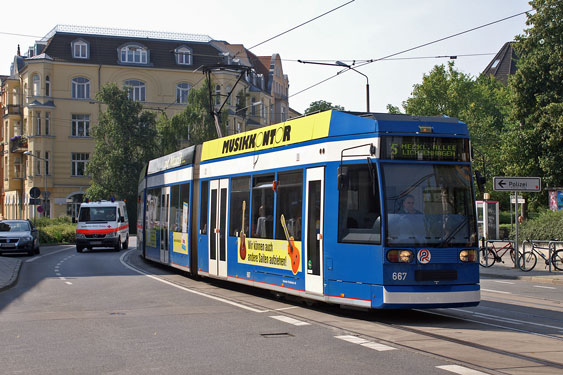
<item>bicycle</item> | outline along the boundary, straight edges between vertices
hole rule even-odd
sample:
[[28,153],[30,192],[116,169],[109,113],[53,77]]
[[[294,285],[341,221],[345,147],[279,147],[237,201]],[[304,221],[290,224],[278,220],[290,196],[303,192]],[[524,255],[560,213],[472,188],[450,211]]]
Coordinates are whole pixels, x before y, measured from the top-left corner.
[[[499,248],[496,247],[494,242],[490,241],[486,241],[492,245],[490,246],[480,247],[480,265],[487,268],[492,266],[496,262],[500,262],[505,263],[502,259],[506,252],[510,251],[510,256],[513,263],[515,262],[514,255],[514,251],[513,242],[509,241],[503,246]],[[522,256],[522,252],[518,255]]]
[[550,258],[546,256],[540,251],[538,249],[544,250],[548,250],[548,254],[551,247],[543,247],[539,246],[533,241],[531,241],[532,245],[531,251],[524,251],[520,258],[519,265],[518,265],[521,270],[525,272],[528,272],[535,268],[537,261],[537,255],[538,253],[545,262],[546,269],[551,263],[555,269],[559,270],[563,270],[563,249],[557,250],[552,253]]

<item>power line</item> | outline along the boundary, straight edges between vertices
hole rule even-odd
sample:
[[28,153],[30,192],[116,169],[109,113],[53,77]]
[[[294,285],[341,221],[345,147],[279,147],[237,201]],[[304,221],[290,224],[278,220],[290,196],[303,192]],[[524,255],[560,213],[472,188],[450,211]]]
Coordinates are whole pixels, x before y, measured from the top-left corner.
[[[388,55],[380,58],[368,60],[359,65],[355,65],[355,68],[357,68],[370,64],[374,62],[385,60],[389,60],[393,57],[408,52],[433,44],[458,36],[507,20],[534,11],[532,10],[525,11],[494,21],[457,33],[448,36],[429,42]],[[301,93],[317,86],[342,74],[350,70],[349,68],[348,70],[340,71],[334,75],[329,77],[302,90],[301,90],[294,94],[288,96],[288,98],[295,96]]]
[[249,50],[266,43],[278,37],[296,29],[315,20],[324,16],[349,4],[355,1],[356,0],[351,0],[346,3],[339,6],[318,16],[311,19],[292,28],[274,36],[247,49]]

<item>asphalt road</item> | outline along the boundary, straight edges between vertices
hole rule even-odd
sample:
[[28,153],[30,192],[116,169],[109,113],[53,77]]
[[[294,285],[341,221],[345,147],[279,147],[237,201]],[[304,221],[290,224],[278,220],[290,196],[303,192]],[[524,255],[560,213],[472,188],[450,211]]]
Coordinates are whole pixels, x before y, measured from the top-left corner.
[[477,308],[452,310],[372,312],[342,310],[334,306],[318,305],[309,307],[298,301],[272,298],[269,293],[250,288],[229,285],[219,281],[191,279],[180,273],[142,261],[136,251],[96,251],[78,254],[73,246],[43,247],[41,257],[25,258],[17,285],[0,293],[0,361],[3,374],[207,374],[211,373],[248,374],[326,373],[377,374],[559,374],[563,372],[563,328],[562,285],[553,285],[555,289],[539,288],[530,282],[487,279],[482,280],[483,302]]

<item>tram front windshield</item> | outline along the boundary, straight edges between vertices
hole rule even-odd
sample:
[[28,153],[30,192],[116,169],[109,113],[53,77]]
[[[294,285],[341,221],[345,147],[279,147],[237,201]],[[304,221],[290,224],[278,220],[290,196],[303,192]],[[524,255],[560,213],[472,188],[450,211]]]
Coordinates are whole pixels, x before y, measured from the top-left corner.
[[382,168],[386,209],[386,232],[385,237],[387,246],[419,246],[440,247],[477,246],[475,227],[475,211],[473,202],[471,172],[469,166],[463,165],[446,165],[383,163]]

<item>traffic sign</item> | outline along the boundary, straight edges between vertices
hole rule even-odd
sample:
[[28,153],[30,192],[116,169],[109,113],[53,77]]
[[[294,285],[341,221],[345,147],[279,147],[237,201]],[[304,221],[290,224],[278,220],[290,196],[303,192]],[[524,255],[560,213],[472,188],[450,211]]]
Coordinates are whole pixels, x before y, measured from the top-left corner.
[[40,189],[36,187],[32,187],[29,192],[30,197],[33,198],[39,198],[39,197],[41,193]]
[[493,191],[508,191],[531,192],[537,192],[541,191],[541,177],[493,177]]
[[35,198],[30,198],[29,201],[29,205],[40,205],[41,203],[41,199]]

